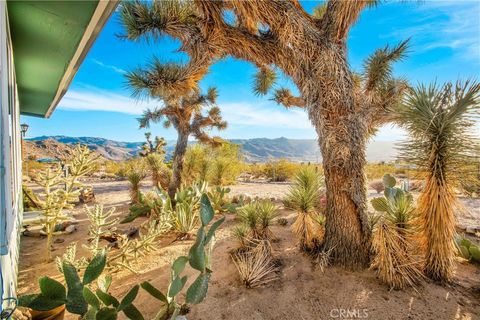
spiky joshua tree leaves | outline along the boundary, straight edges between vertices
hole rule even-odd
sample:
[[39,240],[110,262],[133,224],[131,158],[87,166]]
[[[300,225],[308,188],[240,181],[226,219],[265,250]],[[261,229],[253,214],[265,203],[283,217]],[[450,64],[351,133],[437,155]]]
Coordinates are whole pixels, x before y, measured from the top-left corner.
[[[381,116],[388,106],[374,98],[371,90],[359,85],[359,77],[352,72],[347,62],[346,40],[350,29],[365,9],[378,1],[346,1],[330,0],[312,16],[305,11],[297,0],[210,1],[206,0],[184,1],[157,1],[151,2],[128,2],[123,4],[120,10],[127,38],[135,40],[145,36],[156,38],[167,35],[182,42],[181,50],[190,56],[189,65],[199,72],[205,72],[211,64],[221,58],[228,56],[249,61],[258,66],[261,72],[258,76],[262,85],[257,87],[257,93],[265,93],[276,79],[269,70],[277,69],[292,80],[301,95],[297,98],[287,90],[279,91],[276,98],[287,102],[292,106],[299,105],[305,108],[317,132],[323,157],[327,194],[325,248],[331,250],[332,262],[351,267],[365,267],[369,264],[371,233],[368,224],[364,170],[366,141],[374,126],[382,121]],[[397,55],[387,55],[384,63],[390,64]],[[235,19],[228,19],[227,11],[233,13]],[[372,81],[382,87],[382,81]]]
[[409,131],[410,141],[403,145],[402,158],[418,166],[420,172],[426,172],[426,183],[418,200],[418,210],[422,220],[423,238],[426,252],[425,263],[425,272],[428,277],[440,281],[449,281],[452,277],[455,251],[454,242],[455,225],[454,210],[457,203],[453,188],[457,185],[479,151],[478,139],[472,137],[471,130],[474,125],[474,117],[478,115],[480,103],[480,83],[467,81],[466,82],[448,83],[440,87],[435,84],[427,86],[421,85],[410,91],[403,101],[396,114],[396,121]]
[[202,94],[198,86],[198,82],[207,70],[195,68],[191,65],[185,65],[170,63],[163,64],[156,59],[145,69],[138,69],[127,74],[128,82],[135,96],[139,97],[143,95],[159,99],[163,102],[163,106],[153,110],[146,110],[139,120],[140,128],[148,128],[150,124],[162,121],[165,128],[173,126],[178,133],[173,159],[173,170],[168,189],[169,196],[174,199],[175,193],[181,185],[181,178],[185,154],[187,149],[188,139],[190,135],[194,136],[199,142],[214,145],[218,144],[218,138],[209,136],[207,130],[214,128],[221,130],[226,128],[227,123],[221,117],[220,108],[216,106],[217,92],[215,88],[209,88],[206,94]]

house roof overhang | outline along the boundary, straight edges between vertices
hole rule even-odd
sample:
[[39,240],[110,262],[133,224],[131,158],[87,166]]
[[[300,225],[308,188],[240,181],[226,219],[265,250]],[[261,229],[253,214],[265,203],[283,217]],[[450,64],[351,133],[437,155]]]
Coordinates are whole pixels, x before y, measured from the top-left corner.
[[108,19],[118,4],[118,0],[101,1],[22,1],[8,0],[7,6],[19,102],[21,114],[48,118],[53,112],[65,93],[89,50]]

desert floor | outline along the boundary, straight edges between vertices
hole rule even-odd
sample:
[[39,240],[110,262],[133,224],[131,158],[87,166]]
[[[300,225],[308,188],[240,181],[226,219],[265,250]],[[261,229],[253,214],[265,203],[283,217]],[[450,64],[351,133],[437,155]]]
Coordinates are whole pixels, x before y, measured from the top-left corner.
[[[272,229],[277,239],[273,244],[273,252],[280,265],[279,279],[261,288],[247,289],[241,284],[235,267],[230,258],[230,251],[236,248],[236,242],[230,234],[231,229],[236,223],[234,214],[227,214],[227,220],[217,234],[217,239],[213,261],[213,272],[207,297],[204,302],[193,307],[187,316],[189,320],[212,320],[221,319],[244,320],[268,320],[286,319],[290,320],[331,319],[372,319],[377,320],[396,319],[480,319],[480,267],[458,260],[454,283],[443,286],[427,282],[417,288],[400,291],[391,291],[378,280],[371,269],[358,272],[348,271],[335,267],[327,267],[323,272],[314,266],[309,258],[300,253],[290,228],[296,213],[282,208],[280,200],[287,192],[289,184],[251,183],[241,183],[231,187],[230,195],[247,194],[252,197],[274,198],[280,207],[279,216],[288,219],[288,226],[274,225]],[[176,257],[186,253],[193,240],[178,241],[174,234],[166,234],[158,243],[158,250],[134,263],[137,275],[125,270],[114,273],[111,291],[116,296],[122,296],[135,284],[148,280],[163,291],[169,282],[169,263]],[[60,279],[54,262],[45,263],[45,238],[23,237],[21,243],[19,290],[21,294],[36,292],[38,277],[46,275]],[[96,196],[96,201],[107,207],[116,207],[116,214],[123,217],[128,211],[128,184],[124,181],[90,181]],[[79,255],[88,255],[82,247],[88,240],[88,224],[82,206],[77,206],[73,211],[75,218],[79,221],[78,230],[72,234],[58,237],[54,245],[53,255],[62,255],[65,247],[75,240],[78,244]],[[461,199],[465,209],[457,213],[458,225],[480,227],[480,199]],[[157,301],[141,291],[134,303],[148,319],[153,318],[160,305]],[[118,226],[121,231],[140,224],[146,219],[140,218],[130,224]],[[369,190],[369,197],[377,196],[374,190]],[[145,181],[143,190],[150,189]],[[66,319],[76,319],[71,314]],[[188,268],[187,275],[194,275]]]

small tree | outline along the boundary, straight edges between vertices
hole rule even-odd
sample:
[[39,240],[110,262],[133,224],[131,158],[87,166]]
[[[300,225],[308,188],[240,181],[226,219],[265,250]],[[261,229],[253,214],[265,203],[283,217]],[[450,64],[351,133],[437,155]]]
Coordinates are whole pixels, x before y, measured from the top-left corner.
[[47,237],[47,260],[51,261],[51,248],[53,237],[57,224],[70,218],[65,214],[64,209],[72,208],[75,201],[77,201],[82,185],[78,179],[93,171],[98,157],[91,152],[87,147],[78,145],[73,151],[70,160],[65,164],[68,172],[64,177],[64,172],[60,166],[39,173],[35,180],[37,184],[43,188],[43,194],[41,195],[41,208],[45,230]]
[[464,169],[471,168],[470,164],[479,150],[478,140],[471,135],[471,130],[475,123],[474,118],[478,114],[480,103],[480,83],[466,81],[454,84],[448,83],[441,87],[434,84],[427,86],[422,85],[410,91],[397,110],[396,119],[398,123],[408,130],[411,140],[403,144],[402,158],[407,161],[418,166],[420,172],[426,173],[426,182],[418,201],[418,210],[421,217],[426,252],[425,263],[425,274],[432,279],[440,281],[447,281],[451,279],[453,274],[455,248],[454,244],[455,222],[454,210],[458,202],[455,196],[453,188],[460,182],[465,173]]
[[151,140],[151,134],[152,133],[149,132],[145,133],[146,143],[142,146],[142,150],[139,154],[146,159],[146,162],[151,172],[152,178],[152,183],[154,187],[160,187],[163,189],[167,190],[170,178],[169,170],[164,162],[165,158],[165,147],[167,144],[164,138],[156,136],[154,141]]
[[[139,118],[140,128],[148,128],[151,122],[163,121],[164,127],[168,128],[173,126],[177,132],[177,140],[173,157],[173,171],[168,190],[169,196],[173,199],[177,190],[180,186],[184,160],[189,136],[193,135],[199,142],[215,145],[219,144],[216,138],[212,138],[207,134],[206,130],[213,128],[221,130],[226,128],[227,123],[221,118],[220,109],[216,106],[217,92],[215,88],[209,88],[206,94],[201,94],[198,85],[198,81],[204,74],[206,70],[198,70],[189,65],[183,65],[170,63],[164,64],[155,59],[148,68],[135,70],[127,74],[128,83],[133,90],[133,94],[138,97],[147,96],[162,100],[164,106],[153,110],[146,110],[141,118]],[[205,108],[209,108],[207,112],[203,112]]]

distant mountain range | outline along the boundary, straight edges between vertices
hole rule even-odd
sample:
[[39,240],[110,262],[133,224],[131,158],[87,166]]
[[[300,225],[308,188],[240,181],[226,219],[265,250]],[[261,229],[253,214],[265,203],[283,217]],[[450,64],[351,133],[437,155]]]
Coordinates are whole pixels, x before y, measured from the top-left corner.
[[[276,159],[284,158],[291,161],[302,162],[317,162],[321,161],[321,157],[317,141],[312,139],[290,139],[282,137],[274,139],[263,138],[245,139],[232,139],[228,141],[242,146],[242,152],[247,162],[265,162]],[[48,156],[48,150],[58,150],[57,153],[61,153],[61,144],[66,145],[67,148],[78,143],[86,145],[92,150],[95,151],[107,159],[118,161],[127,159],[138,154],[144,142],[121,142],[102,138],[88,137],[46,136],[41,136],[30,139],[29,148],[43,150],[40,155]],[[371,162],[390,161],[395,159],[397,152],[394,147],[395,142],[389,141],[376,141],[370,143],[367,148],[367,161]],[[175,141],[171,140],[166,143],[167,158],[172,156],[175,144]],[[57,157],[56,153],[50,156]]]

